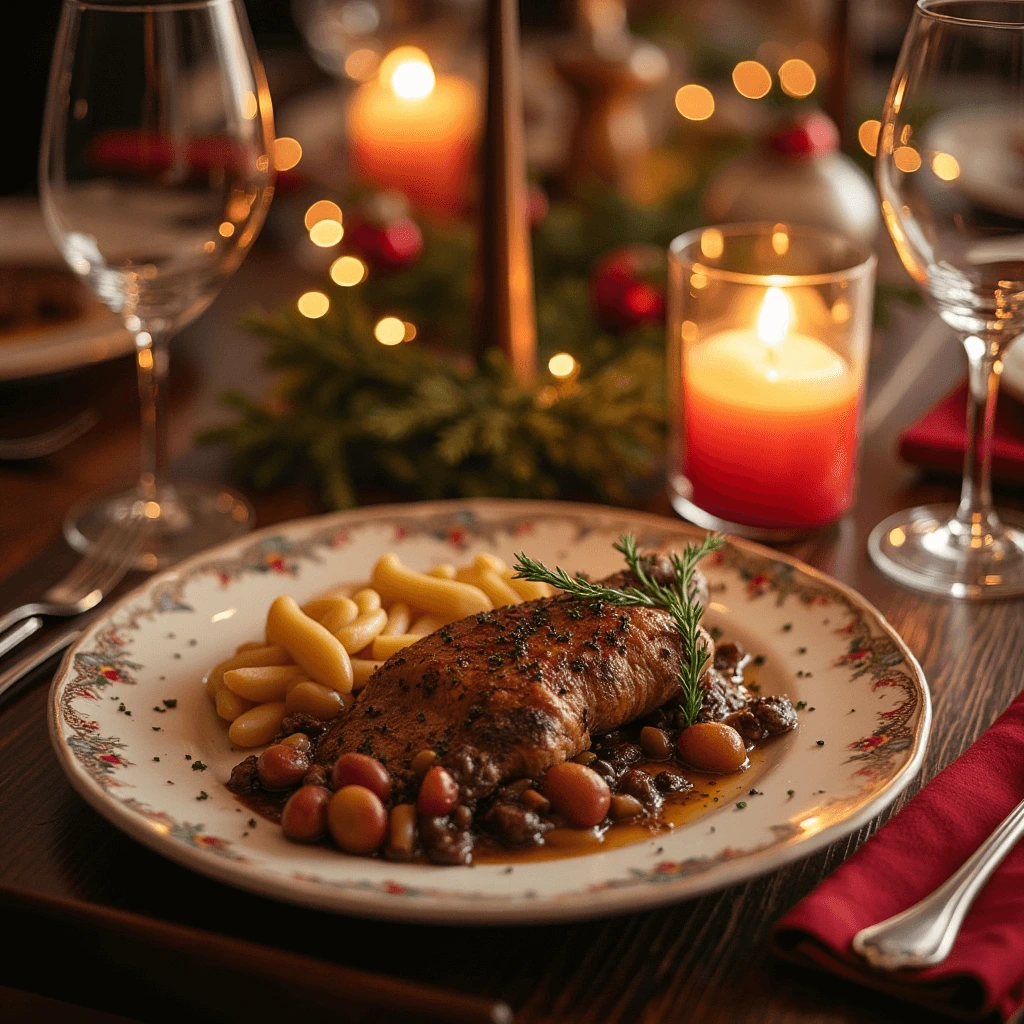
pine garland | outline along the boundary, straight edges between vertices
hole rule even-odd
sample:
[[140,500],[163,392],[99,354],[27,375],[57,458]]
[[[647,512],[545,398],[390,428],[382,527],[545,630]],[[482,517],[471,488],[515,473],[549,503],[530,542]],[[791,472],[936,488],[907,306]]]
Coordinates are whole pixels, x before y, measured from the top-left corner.
[[[297,478],[316,483],[328,508],[353,506],[361,493],[386,490],[423,498],[489,496],[597,498],[616,503],[629,502],[639,485],[659,472],[665,436],[663,328],[652,325],[612,336],[597,323],[590,299],[589,276],[594,263],[612,247],[639,241],[658,242],[687,228],[696,218],[695,194],[688,193],[662,208],[641,211],[611,193],[556,206],[534,234],[540,367],[538,384],[525,390],[515,382],[501,353],[491,351],[477,368],[468,359],[474,322],[471,306],[473,259],[472,235],[463,225],[442,229],[424,226],[425,250],[414,266],[393,274],[373,275],[356,288],[331,288],[331,311],[319,320],[307,320],[292,308],[248,317],[245,326],[268,341],[266,365],[278,374],[273,393],[263,401],[232,391],[223,401],[238,414],[236,422],[204,433],[200,440],[228,444],[237,474],[260,490]],[[385,311],[411,320],[419,330],[417,342],[385,348],[374,339],[373,323]],[[559,350],[571,353],[582,367],[577,379],[559,384],[545,369],[548,357]]]

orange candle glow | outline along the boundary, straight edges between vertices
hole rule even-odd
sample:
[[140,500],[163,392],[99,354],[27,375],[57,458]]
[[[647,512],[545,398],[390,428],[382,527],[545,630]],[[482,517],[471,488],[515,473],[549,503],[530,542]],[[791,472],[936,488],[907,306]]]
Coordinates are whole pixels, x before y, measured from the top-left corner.
[[425,53],[412,47],[400,47],[383,60],[377,80],[362,85],[353,97],[348,113],[348,132],[353,166],[360,176],[377,187],[400,190],[414,202],[426,208],[451,213],[460,211],[466,204],[473,167],[479,116],[478,100],[475,88],[466,80],[449,74],[436,76]]
[[832,522],[845,512],[853,498],[860,392],[858,376],[836,352],[817,339],[789,330],[792,313],[790,299],[781,288],[767,289],[755,329],[726,330],[688,348],[684,372],[684,473],[692,488],[692,502],[721,519],[769,528],[810,528]]

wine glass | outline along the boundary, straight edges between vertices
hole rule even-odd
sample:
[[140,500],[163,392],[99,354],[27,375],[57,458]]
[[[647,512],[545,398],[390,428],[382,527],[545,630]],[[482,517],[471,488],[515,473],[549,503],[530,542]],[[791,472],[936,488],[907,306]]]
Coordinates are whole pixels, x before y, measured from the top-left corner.
[[1003,353],[1024,330],[1024,60],[1024,3],[1019,0],[918,0],[888,93],[879,136],[876,171],[884,219],[905,266],[943,320],[959,333],[968,362],[967,444],[960,505],[918,507],[887,518],[870,534],[869,551],[879,568],[908,587],[965,599],[1000,598],[1024,593],[1024,518],[1011,514],[997,514],[992,503],[990,472],[993,424]]
[[65,535],[72,546],[84,551],[109,523],[140,514],[150,521],[140,567],[153,570],[250,529],[252,513],[244,498],[221,486],[167,480],[166,397],[170,337],[205,310],[241,262],[262,226],[273,193],[272,116],[269,93],[241,0],[183,0],[143,3],[91,0],[64,0],[50,78],[40,157],[40,198],[48,228],[68,264],[121,319],[134,337],[142,420],[142,472],[137,486],[129,492],[83,502],[67,513]]

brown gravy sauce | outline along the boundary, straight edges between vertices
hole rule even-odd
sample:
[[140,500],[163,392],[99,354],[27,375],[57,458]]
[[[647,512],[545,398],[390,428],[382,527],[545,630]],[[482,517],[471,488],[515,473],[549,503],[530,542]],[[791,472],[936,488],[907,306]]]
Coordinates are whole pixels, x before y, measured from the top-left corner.
[[546,833],[544,845],[509,850],[480,837],[474,847],[474,862],[480,864],[514,864],[553,860],[596,853],[650,840],[696,820],[706,813],[746,799],[769,764],[768,755],[773,745],[770,741],[748,752],[748,768],[726,775],[701,773],[681,766],[676,762],[640,762],[634,766],[654,775],[667,768],[686,776],[693,784],[693,790],[680,794],[668,794],[658,816],[639,821],[615,823],[600,829],[559,828]]

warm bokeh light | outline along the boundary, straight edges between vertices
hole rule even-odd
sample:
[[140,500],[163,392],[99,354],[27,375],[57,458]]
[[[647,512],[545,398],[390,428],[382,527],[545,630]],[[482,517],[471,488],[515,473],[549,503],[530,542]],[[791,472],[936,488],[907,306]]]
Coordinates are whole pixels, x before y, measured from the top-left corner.
[[236,192],[228,199],[226,214],[228,219],[236,224],[246,219],[249,215],[251,211],[251,202],[249,197],[240,192]]
[[382,83],[390,87],[400,99],[415,100],[424,98],[433,91],[435,84],[435,74],[425,52],[413,46],[404,46],[391,51],[380,64],[379,76]]
[[344,235],[344,230],[342,224],[335,220],[322,220],[315,223],[309,230],[310,239],[316,245],[323,248],[328,248],[339,243]]
[[688,320],[684,320],[680,329],[681,337],[684,342],[690,343],[696,341],[699,335],[699,331],[695,322]]
[[297,308],[301,315],[311,319],[316,319],[322,317],[328,312],[330,303],[328,297],[320,291],[309,291],[300,296],[297,302]]
[[280,137],[275,140],[273,151],[273,160],[275,171],[287,171],[295,167],[302,158],[302,147],[296,139],[289,137]]
[[703,86],[691,83],[683,86],[675,93],[675,104],[678,111],[683,117],[689,120],[700,121],[710,118],[714,112],[715,108],[714,98],[710,90]]
[[944,181],[952,181],[959,177],[960,173],[960,165],[957,159],[950,154],[942,152],[936,152],[933,156],[931,162],[931,167],[935,176]]
[[256,117],[258,110],[258,102],[254,93],[250,91],[245,93],[242,102],[242,112],[245,119],[251,120]]
[[848,302],[844,299],[838,299],[831,308],[831,315],[833,322],[839,325],[845,324],[849,321],[852,311]]
[[912,173],[916,171],[921,167],[922,161],[919,153],[913,147],[907,146],[898,146],[893,153],[893,160],[897,168],[901,171],[907,173]]
[[702,233],[700,241],[700,247],[703,256],[709,259],[718,259],[722,254],[724,250],[724,237],[721,231],[716,228],[709,228]]
[[869,155],[873,157],[877,154],[878,141],[881,124],[879,120],[873,119],[863,121],[858,129],[858,140],[863,150]]
[[231,237],[235,231],[235,225],[229,221],[224,221],[219,225],[218,230],[219,233],[222,237],[227,238]]
[[548,362],[548,368],[550,373],[557,378],[562,379],[570,377],[577,370],[577,362],[571,354],[564,352],[552,355]]
[[374,335],[377,341],[383,345],[394,346],[404,342],[406,333],[406,324],[401,320],[392,316],[386,316],[378,321],[374,328]]
[[911,140],[913,130],[911,125],[908,123],[903,126],[900,132],[899,140],[902,145],[908,145]]
[[782,256],[787,255],[790,245],[790,240],[788,232],[783,229],[776,228],[773,232],[771,240],[773,249],[777,255]]
[[815,71],[807,61],[798,58],[794,58],[785,61],[780,67],[778,73],[781,88],[787,95],[797,98],[802,98],[810,95],[815,89],[817,82]]
[[416,326],[412,323],[408,321],[403,321],[404,333],[403,342],[409,342],[415,339],[418,332]]
[[691,290],[701,290],[707,286],[708,279],[705,273],[701,270],[697,269],[691,274],[690,281]]
[[343,287],[352,287],[362,282],[367,274],[367,268],[364,262],[353,255],[346,255],[338,258],[331,265],[329,273],[332,280],[336,284]]
[[312,204],[305,212],[304,223],[307,230],[311,230],[316,223],[326,220],[335,221],[341,224],[343,220],[341,208],[335,203],[329,200],[320,200]]
[[735,87],[742,96],[751,99],[759,99],[765,96],[770,91],[772,84],[771,74],[765,66],[758,61],[749,60],[739,62],[734,68],[732,74],[732,80]]
[[380,66],[381,60],[380,56],[375,50],[368,48],[359,48],[349,53],[344,62],[344,72],[355,81],[366,82],[376,74]]

